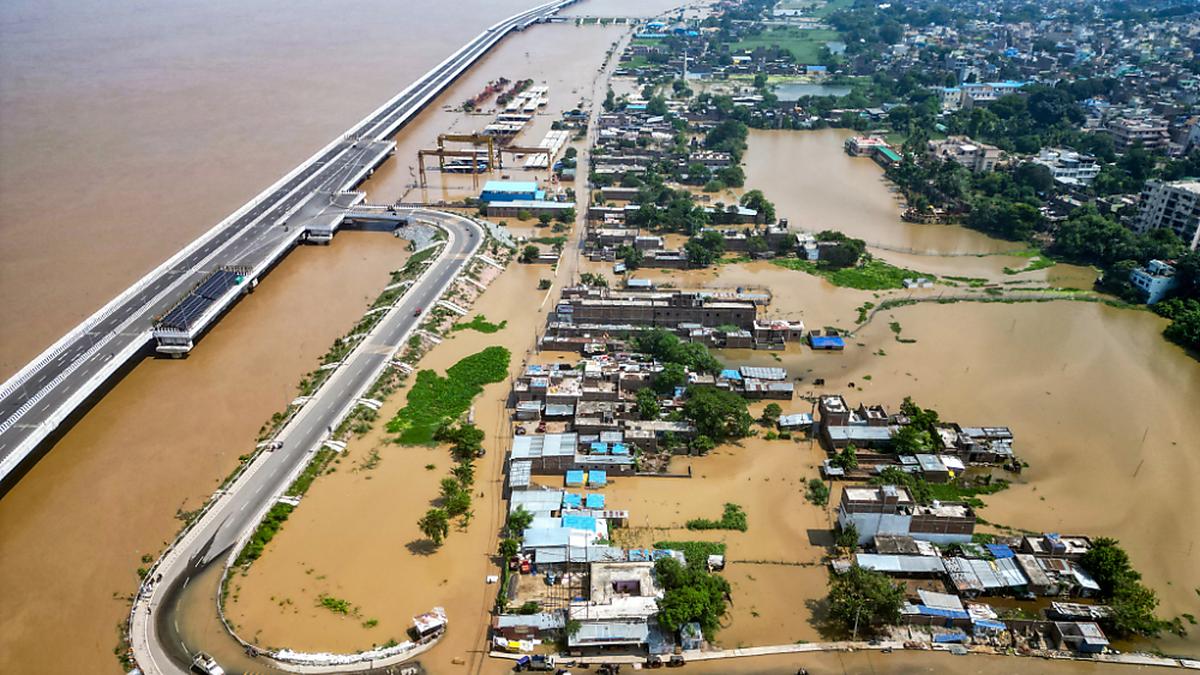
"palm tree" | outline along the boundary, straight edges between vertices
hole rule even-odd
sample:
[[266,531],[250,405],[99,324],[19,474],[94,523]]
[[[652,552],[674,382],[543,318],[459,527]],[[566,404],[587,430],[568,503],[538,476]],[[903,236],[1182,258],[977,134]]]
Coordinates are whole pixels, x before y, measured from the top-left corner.
[[449,517],[446,511],[440,508],[430,508],[423,517],[419,519],[418,525],[422,533],[430,539],[435,545],[440,546],[443,542],[449,531]]

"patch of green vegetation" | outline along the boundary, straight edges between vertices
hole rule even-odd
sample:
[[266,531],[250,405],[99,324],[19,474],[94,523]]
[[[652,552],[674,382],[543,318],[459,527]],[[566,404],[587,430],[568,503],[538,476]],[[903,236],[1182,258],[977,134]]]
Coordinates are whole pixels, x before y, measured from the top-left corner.
[[772,259],[774,265],[823,277],[835,285],[862,290],[883,290],[903,288],[903,279],[923,277],[932,281],[937,278],[933,275],[895,266],[878,259],[868,259],[862,265],[833,270],[824,269],[815,263],[793,258]]
[[805,498],[811,503],[818,506],[827,506],[830,494],[830,488],[822,481],[818,478],[813,478],[808,481],[806,489]]
[[507,325],[507,320],[503,320],[498,324],[489,322],[484,315],[480,314],[475,316],[470,322],[458,323],[453,326],[451,330],[453,332],[470,329],[474,330],[487,334],[492,334],[504,329]]
[[857,323],[863,323],[867,320],[870,310],[874,308],[876,304],[869,302],[865,302],[856,309],[858,313]]
[[235,561],[235,566],[240,566],[248,564],[260,557],[265,546],[273,538],[294,508],[291,504],[276,503],[269,511]]
[[446,370],[446,376],[442,377],[432,370],[421,370],[407,396],[406,404],[387,425],[387,431],[399,435],[397,442],[407,445],[432,443],[434,434],[444,421],[456,419],[468,409],[472,400],[482,391],[483,385],[502,381],[506,377],[511,356],[508,349],[501,347],[491,347],[463,359]]
[[336,455],[336,451],[326,448],[321,448],[313,457],[303,471],[286,491],[285,495],[297,497],[305,494],[313,482],[324,470]]
[[791,27],[784,28],[768,28],[757,35],[747,36],[730,45],[731,50],[752,50],[762,47],[778,47],[790,51],[796,60],[801,63],[815,64],[820,62],[822,48],[826,42],[839,40],[840,35],[836,30],[820,29],[803,30]]
[[354,613],[354,608],[348,600],[326,595],[321,595],[318,599],[319,605],[330,611],[338,614],[347,615]]
[[1025,267],[1018,269],[1005,266],[1003,270],[1006,275],[1015,275],[1021,273],[1035,271],[1052,267],[1056,264],[1056,261],[1044,255],[1035,255],[1030,257],[1028,262]]
[[704,530],[717,529],[736,530],[744,532],[748,529],[746,514],[740,505],[732,503],[725,503],[722,517],[718,520],[700,518],[687,521],[686,526],[688,530]]
[[944,280],[966,283],[971,288],[978,288],[987,284],[988,280],[984,278],[969,277],[963,276],[945,276],[941,278]]
[[726,551],[726,544],[721,542],[695,541],[661,541],[654,544],[655,549],[677,550],[683,552],[689,566],[697,565],[704,566],[709,555],[724,555]]
[[567,238],[566,236],[544,236],[531,239],[530,241],[532,242],[549,246],[565,245]]

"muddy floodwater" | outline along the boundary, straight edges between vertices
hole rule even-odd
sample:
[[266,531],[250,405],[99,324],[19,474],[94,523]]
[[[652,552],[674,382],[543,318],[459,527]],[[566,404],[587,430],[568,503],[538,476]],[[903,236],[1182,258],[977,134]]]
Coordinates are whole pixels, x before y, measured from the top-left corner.
[[143,554],[154,557],[182,525],[175,512],[196,509],[236,465],[238,455],[251,451],[260,425],[294,398],[296,385],[337,336],[343,335],[408,256],[405,243],[383,233],[341,233],[331,246],[298,248],[204,337],[186,361],[147,359],[131,371],[0,500],[0,595],[7,610],[0,616],[0,672],[79,673],[119,672],[113,653],[126,596],[136,589]]

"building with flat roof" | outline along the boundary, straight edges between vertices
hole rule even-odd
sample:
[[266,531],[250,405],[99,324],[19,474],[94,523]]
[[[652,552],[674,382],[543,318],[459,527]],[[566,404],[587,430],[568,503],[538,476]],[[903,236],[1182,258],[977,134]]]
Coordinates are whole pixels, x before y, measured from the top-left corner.
[[1196,251],[1200,246],[1200,180],[1188,180],[1168,182],[1151,180],[1146,182],[1141,194],[1139,211],[1133,225],[1136,232],[1143,233],[1153,229],[1166,227],[1172,229],[1188,248]]
[[954,161],[975,173],[981,173],[993,170],[1001,157],[1001,151],[998,147],[974,141],[967,136],[951,136],[942,140],[929,140],[928,145],[928,154],[931,158],[935,158],[944,161]]
[[925,505],[917,504],[908,489],[902,486],[885,485],[881,486],[844,486],[838,510],[838,524],[843,528],[851,524],[857,529],[860,545],[866,544],[881,534],[902,535],[939,544],[970,542],[976,518],[972,509],[966,504],[941,502]]
[[1166,148],[1170,142],[1167,121],[1161,117],[1146,116],[1137,118],[1121,117],[1110,121],[1106,127],[1119,150],[1127,150],[1134,146],[1139,144],[1146,149],[1152,151]]
[[654,574],[654,562],[596,562],[589,565],[588,598],[571,602],[568,611],[568,619],[579,622],[579,630],[567,637],[570,648],[600,650],[613,647],[626,648],[645,646],[650,642],[652,630],[657,630],[651,619],[658,611],[657,600],[663,596]]
[[1158,260],[1151,260],[1146,266],[1133,269],[1130,273],[1130,283],[1144,295],[1146,304],[1155,304],[1164,298],[1179,285],[1175,273],[1175,268],[1168,263]]
[[1056,182],[1071,186],[1084,186],[1091,185],[1100,171],[1100,167],[1093,156],[1062,148],[1043,148],[1036,157],[1031,160],[1034,164],[1046,167]]
[[520,200],[531,201],[540,201],[544,199],[545,195],[544,191],[540,190],[537,183],[533,181],[513,181],[489,180],[485,184],[480,196],[480,200],[486,203],[516,201]]

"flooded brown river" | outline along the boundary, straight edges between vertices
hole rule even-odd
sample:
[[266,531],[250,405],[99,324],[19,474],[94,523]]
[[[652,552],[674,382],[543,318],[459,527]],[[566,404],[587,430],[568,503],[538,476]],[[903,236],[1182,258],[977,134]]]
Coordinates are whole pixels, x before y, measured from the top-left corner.
[[[52,13],[53,4],[14,0],[0,9],[0,312],[21,321],[0,321],[0,377],[6,376],[86,315],[487,25],[531,3],[525,0],[359,4],[341,13],[312,2],[258,5],[190,0],[152,9],[93,1]],[[179,527],[174,510],[195,508],[252,445],[259,424],[293,398],[296,383],[335,337],[343,333],[405,256],[403,244],[383,234],[340,234],[331,247],[295,251],[182,362],[146,361],[124,378],[0,502],[0,672],[116,673],[116,630],[142,554],[154,555]],[[789,349],[781,363],[806,382],[820,376],[850,399],[894,403],[906,394],[958,421],[1010,425],[1031,468],[1017,487],[988,499],[985,517],[1002,525],[1119,536],[1162,599],[1164,615],[1199,614],[1195,558],[1200,386],[1200,365],[1160,338],[1161,321],[1148,313],[1061,302],[1032,305],[928,305],[901,308],[876,318],[841,356]],[[429,504],[450,461],[442,450],[385,445],[378,430],[354,443],[333,475],[321,479],[250,574],[236,577],[230,615],[245,638],[294,648],[352,650],[400,637],[412,615],[439,603],[449,609],[452,630],[424,660],[431,673],[505,672],[481,655],[495,587],[484,584],[504,507],[498,502],[507,382],[489,386],[474,409],[490,453],[480,462],[474,521],[432,556],[416,545],[416,518]],[[609,500],[633,512],[634,536],[653,541],[690,517],[711,516],[730,493],[748,510],[750,531],[728,535],[736,605],[719,640],[726,646],[817,640],[808,603],[823,594],[818,531],[828,526],[828,513],[806,503],[801,493],[821,454],[805,444],[755,439],[692,462],[697,479],[615,481]],[[842,154],[839,131],[809,133],[754,132],[748,157],[748,182],[778,203],[780,215],[807,229],[837,228],[885,248],[876,253],[898,264],[933,273],[998,278],[1025,258],[942,254],[1003,252],[1014,246],[957,227],[905,225],[877,166]],[[469,176],[415,189],[415,152],[448,129],[471,130],[490,120],[443,111],[500,75],[548,83],[554,112],[573,106],[591,93],[604,50],[624,29],[540,27],[506,41],[399,136],[397,157],[366,186],[373,200],[459,198],[472,188]],[[1129,672],[1133,669],[916,654],[838,654],[693,665],[687,672],[737,673],[844,672]],[[474,308],[509,327],[491,336],[464,330],[433,350],[421,365],[440,370],[489,344],[509,346],[517,369],[544,320],[545,294],[535,288],[549,268],[513,267],[496,281]],[[767,265],[730,265],[695,282],[770,285],[778,297],[771,313],[802,318],[811,325],[851,325],[855,307],[874,296]],[[677,4],[586,1],[571,11],[606,16],[655,11]],[[1060,286],[1086,283],[1089,271],[1058,267],[1035,273]],[[359,616],[341,617],[313,605],[321,592],[347,599]],[[1193,638],[1158,643],[1167,652],[1200,653]],[[771,354],[740,352],[727,358],[774,366]],[[897,343],[887,324],[894,319],[916,343]],[[534,144],[551,123],[547,115],[526,132]],[[374,448],[382,459],[372,469],[363,461]],[[328,45],[331,21],[344,38]],[[398,395],[380,413],[384,417],[400,406]]]

